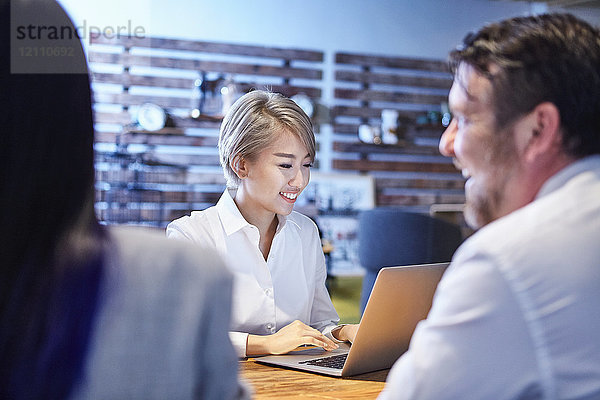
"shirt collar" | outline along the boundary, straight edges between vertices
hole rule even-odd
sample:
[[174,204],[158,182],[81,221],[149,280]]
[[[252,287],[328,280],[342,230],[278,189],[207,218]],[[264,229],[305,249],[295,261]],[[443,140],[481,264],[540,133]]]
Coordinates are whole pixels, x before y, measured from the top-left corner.
[[543,185],[536,196],[536,200],[553,192],[566,184],[570,180],[581,173],[589,170],[593,170],[600,174],[600,155],[592,155],[576,161],[567,166],[548,179]]
[[[233,199],[235,197],[236,189],[225,189],[222,195],[216,205],[217,211],[223,225],[225,232],[228,236],[247,226],[251,226],[251,224],[247,222],[239,210]],[[276,233],[278,233],[283,229],[287,222],[288,218],[284,215],[277,214],[278,222]]]
[[288,220],[288,217],[284,215],[276,214],[278,219],[278,226],[276,230],[276,234],[280,232],[286,225]]

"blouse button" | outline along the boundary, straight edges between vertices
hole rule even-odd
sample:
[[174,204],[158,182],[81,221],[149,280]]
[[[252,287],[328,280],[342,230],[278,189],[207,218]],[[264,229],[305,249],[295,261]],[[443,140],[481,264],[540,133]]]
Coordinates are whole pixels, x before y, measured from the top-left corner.
[[265,292],[266,296],[271,297],[272,290],[270,288],[266,288],[268,289],[265,289]]

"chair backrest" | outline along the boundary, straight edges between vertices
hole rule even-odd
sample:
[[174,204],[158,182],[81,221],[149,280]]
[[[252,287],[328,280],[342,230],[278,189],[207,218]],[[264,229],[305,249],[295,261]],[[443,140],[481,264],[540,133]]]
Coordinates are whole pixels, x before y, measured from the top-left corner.
[[388,207],[382,207],[363,211],[359,216],[358,239],[360,264],[368,271],[363,281],[363,289],[361,297],[361,310],[363,310],[377,273],[382,267],[391,266],[446,262],[450,261],[455,251],[461,243],[463,239],[459,226],[429,215]]
[[405,211],[395,208],[377,208],[364,211],[360,214],[358,234],[359,246],[359,259],[363,268],[378,270],[385,266],[407,265],[450,261],[453,254],[462,241],[462,237],[460,229],[457,225],[428,215]]

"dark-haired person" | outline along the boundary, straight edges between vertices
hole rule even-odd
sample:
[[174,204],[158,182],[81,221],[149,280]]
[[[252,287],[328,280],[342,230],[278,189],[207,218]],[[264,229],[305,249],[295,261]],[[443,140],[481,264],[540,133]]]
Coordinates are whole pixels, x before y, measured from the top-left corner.
[[419,324],[412,338],[409,350],[396,363],[388,376],[382,399],[600,399],[600,117],[600,34],[597,29],[570,15],[553,14],[510,19],[484,27],[479,32],[467,36],[463,44],[449,55],[455,79],[448,98],[454,118],[439,142],[441,153],[454,158],[466,177],[466,218],[472,227],[480,229],[459,248],[439,286],[428,318]]
[[[228,337],[231,278],[214,252],[167,240],[158,234],[142,233],[132,229],[108,229],[97,222],[94,211],[93,129],[90,87],[81,44],[76,40],[60,43],[74,51],[65,55],[18,59],[20,41],[11,42],[8,36],[19,23],[47,26],[74,26],[56,1],[10,0],[0,0],[0,15],[3,28],[1,37],[0,154],[0,399],[214,399],[239,398],[247,395],[237,378],[237,359]],[[11,74],[8,61],[14,61]]]

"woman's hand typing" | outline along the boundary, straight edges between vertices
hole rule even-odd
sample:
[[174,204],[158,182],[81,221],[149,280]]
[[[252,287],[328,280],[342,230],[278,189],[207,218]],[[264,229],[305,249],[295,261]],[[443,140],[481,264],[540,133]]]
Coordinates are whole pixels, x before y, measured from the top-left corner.
[[275,334],[263,336],[257,335],[248,335],[246,355],[251,356],[269,354],[284,354],[302,345],[312,345],[320,347],[330,351],[339,348],[337,344],[317,330],[309,326],[298,320],[295,321],[282,328]]
[[354,341],[356,334],[358,330],[359,324],[346,324],[348,325],[343,325],[339,328],[334,329],[332,332],[333,337],[341,341],[346,341],[351,343]]

